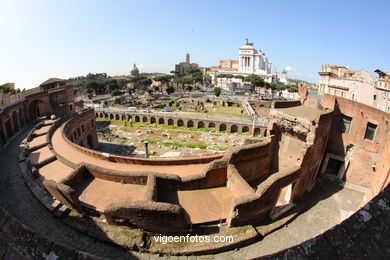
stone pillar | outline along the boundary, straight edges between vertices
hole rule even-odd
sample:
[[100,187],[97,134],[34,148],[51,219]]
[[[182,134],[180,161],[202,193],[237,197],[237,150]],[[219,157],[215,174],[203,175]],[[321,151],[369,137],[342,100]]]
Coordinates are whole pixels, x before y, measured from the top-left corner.
[[145,150],[145,157],[148,158],[149,158],[148,143],[147,141],[144,142]]

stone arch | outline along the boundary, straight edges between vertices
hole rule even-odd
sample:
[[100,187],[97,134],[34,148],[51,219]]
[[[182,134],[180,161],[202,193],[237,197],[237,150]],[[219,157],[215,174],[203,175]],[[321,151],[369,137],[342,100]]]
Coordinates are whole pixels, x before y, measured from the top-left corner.
[[265,128],[263,136],[266,137],[267,137],[268,130],[266,129]]
[[110,119],[113,120],[114,119],[114,115],[112,114],[110,114]]
[[259,107],[261,108],[266,107],[262,104],[261,103]]
[[132,115],[127,115],[127,120],[129,121],[133,119]]
[[231,134],[232,133],[234,133],[238,132],[238,128],[237,125],[232,125],[230,129]]
[[227,128],[226,124],[220,124],[219,129],[219,131],[226,131],[227,129]]
[[29,106],[30,116],[31,120],[35,120],[37,118],[41,117],[46,114],[46,106],[44,102],[38,99],[33,101],[32,101]]
[[135,116],[135,122],[140,122],[140,118],[137,114],[137,116]]
[[159,118],[158,123],[160,124],[164,124],[165,122],[164,118]]
[[6,137],[4,133],[1,124],[0,126],[0,144],[3,144],[3,146],[6,142]]
[[194,127],[194,122],[191,120],[190,119],[187,123],[187,127]]
[[205,126],[204,122],[203,121],[199,121],[198,124],[198,128],[204,128]]
[[117,113],[115,116],[115,120],[120,120],[120,117]]
[[174,125],[174,120],[170,118],[168,120],[168,125]]
[[211,129],[215,129],[216,126],[214,122],[211,122],[208,124],[208,128]]
[[6,137],[7,139],[11,138],[14,134],[14,131],[11,123],[11,119],[9,115],[4,115],[3,118],[4,125],[5,129],[4,129],[6,132]]
[[18,116],[16,111],[13,111],[12,113],[12,117],[13,125],[15,132],[18,132],[20,130],[20,126]]
[[156,121],[155,117],[151,117],[150,120],[151,125],[152,124],[157,122]]
[[184,123],[182,119],[179,119],[177,122],[177,126],[184,126]]
[[89,148],[93,148],[94,147],[93,143],[93,139],[91,134],[90,134],[88,135],[87,136],[87,143]]
[[242,133],[246,133],[249,132],[249,127],[248,126],[244,126],[243,128],[242,126]]
[[22,110],[22,107],[19,107],[18,111],[18,115],[20,126],[22,129],[25,126],[26,122],[24,114]]
[[148,123],[147,117],[145,116],[142,117],[142,122],[146,123],[147,121]]
[[95,113],[95,117],[98,118],[99,117],[99,113]]
[[260,133],[260,128],[256,127],[255,129],[254,127],[254,135],[259,135]]
[[105,112],[104,116],[107,120],[108,118],[108,114],[106,113]]
[[27,108],[26,103],[23,103],[23,113],[24,111],[23,115],[24,114],[25,121],[27,124],[30,120],[27,112],[28,111]]

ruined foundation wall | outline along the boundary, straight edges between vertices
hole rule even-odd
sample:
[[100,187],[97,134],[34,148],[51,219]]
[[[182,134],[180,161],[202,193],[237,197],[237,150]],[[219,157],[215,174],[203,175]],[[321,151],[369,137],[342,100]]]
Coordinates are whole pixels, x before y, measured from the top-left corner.
[[[390,170],[389,157],[390,159],[390,149],[388,149],[390,142],[389,138],[390,120],[390,114],[381,111],[369,106],[355,102],[351,100],[324,94],[323,106],[334,111],[335,115],[331,132],[330,143],[328,152],[342,157],[346,156],[347,148],[350,150],[349,156],[351,159],[344,175],[343,180],[369,189],[369,196],[377,194],[380,189],[384,187],[383,182],[385,182]],[[348,133],[341,133],[340,128],[342,115],[352,118],[350,129]],[[375,124],[376,128],[375,136],[373,141],[367,140],[365,138],[366,129],[368,122]]]
[[117,224],[135,226],[143,229],[149,231],[168,234],[186,232],[188,228],[185,211],[181,206],[167,203],[147,201],[139,202],[134,202],[114,203],[106,207],[104,214],[109,224]]

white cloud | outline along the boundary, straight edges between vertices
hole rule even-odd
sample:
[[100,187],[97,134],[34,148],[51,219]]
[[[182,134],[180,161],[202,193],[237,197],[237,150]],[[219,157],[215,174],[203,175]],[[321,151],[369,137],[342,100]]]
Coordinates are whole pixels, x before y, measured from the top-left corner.
[[293,67],[289,66],[286,66],[284,69],[285,71],[290,72],[294,70]]

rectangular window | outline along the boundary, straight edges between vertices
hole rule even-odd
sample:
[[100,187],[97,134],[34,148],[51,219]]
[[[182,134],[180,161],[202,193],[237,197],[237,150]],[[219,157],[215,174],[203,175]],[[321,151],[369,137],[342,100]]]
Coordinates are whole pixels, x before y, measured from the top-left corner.
[[376,131],[377,125],[376,125],[372,123],[368,122],[367,125],[364,139],[367,140],[373,141],[374,140]]
[[341,123],[340,128],[342,129],[340,129],[342,133],[349,133],[350,131],[352,118],[345,115],[342,115]]

